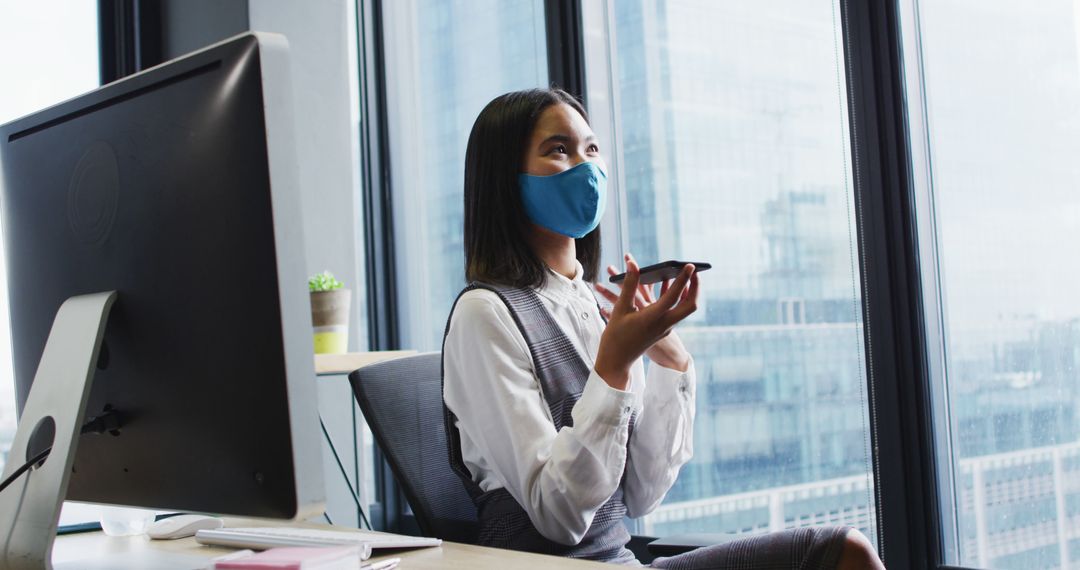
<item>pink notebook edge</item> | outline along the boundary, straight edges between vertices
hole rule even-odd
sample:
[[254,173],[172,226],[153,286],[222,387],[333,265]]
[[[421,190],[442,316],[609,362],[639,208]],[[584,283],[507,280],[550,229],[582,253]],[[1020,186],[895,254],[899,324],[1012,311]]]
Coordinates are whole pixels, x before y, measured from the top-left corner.
[[305,563],[311,564],[315,563],[322,564],[338,560],[347,560],[353,554],[359,564],[363,551],[362,547],[357,545],[318,547],[279,547],[266,550],[245,558],[217,562],[213,565],[214,570],[300,570]]

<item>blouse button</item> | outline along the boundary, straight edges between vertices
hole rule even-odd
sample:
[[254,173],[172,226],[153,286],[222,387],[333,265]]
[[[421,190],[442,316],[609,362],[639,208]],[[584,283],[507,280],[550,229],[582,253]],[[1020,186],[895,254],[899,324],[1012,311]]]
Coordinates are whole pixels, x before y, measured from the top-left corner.
[[581,317],[586,320],[588,319],[588,315],[589,316],[587,311],[583,311],[585,312],[582,312]]

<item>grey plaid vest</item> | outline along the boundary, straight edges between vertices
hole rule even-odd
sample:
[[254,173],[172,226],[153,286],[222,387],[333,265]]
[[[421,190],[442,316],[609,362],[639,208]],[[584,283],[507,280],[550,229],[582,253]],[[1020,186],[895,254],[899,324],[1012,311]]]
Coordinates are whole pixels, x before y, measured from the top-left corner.
[[[500,548],[604,561],[623,560],[633,556],[624,548],[631,538],[623,522],[627,509],[623,502],[622,483],[613,495],[597,512],[590,527],[579,544],[565,545],[546,539],[533,525],[524,509],[506,490],[501,488],[486,492],[475,482],[463,461],[455,415],[443,404],[450,462],[476,505],[478,514],[478,544]],[[527,343],[543,398],[549,407],[556,429],[573,425],[571,411],[580,397],[590,373],[586,364],[532,289],[500,287],[475,283],[464,289],[458,298],[466,292],[479,288],[493,291],[505,303]]]

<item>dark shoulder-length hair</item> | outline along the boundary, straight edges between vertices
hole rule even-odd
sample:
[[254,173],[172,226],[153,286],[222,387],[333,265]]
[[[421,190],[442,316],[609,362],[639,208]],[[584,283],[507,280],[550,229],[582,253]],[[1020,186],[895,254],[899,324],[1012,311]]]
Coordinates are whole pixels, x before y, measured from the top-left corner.
[[[523,287],[541,285],[545,272],[544,262],[533,252],[526,238],[531,226],[520,196],[519,175],[524,172],[524,162],[530,139],[539,117],[548,107],[561,103],[571,106],[588,122],[588,117],[580,102],[562,89],[533,89],[508,93],[495,98],[480,113],[473,126],[467,145],[464,174],[464,223],[465,275],[467,281]],[[600,231],[599,227],[576,241],[576,255],[583,268],[585,281],[594,281],[597,277],[600,254]]]

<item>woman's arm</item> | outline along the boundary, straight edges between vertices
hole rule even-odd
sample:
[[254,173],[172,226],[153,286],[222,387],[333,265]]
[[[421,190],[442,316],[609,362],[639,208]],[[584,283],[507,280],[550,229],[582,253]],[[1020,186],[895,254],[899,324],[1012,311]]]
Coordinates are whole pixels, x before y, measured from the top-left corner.
[[[587,531],[598,508],[608,500],[618,487],[625,466],[629,413],[636,403],[634,394],[611,388],[593,371],[572,413],[574,425],[556,432],[535,377],[526,343],[502,301],[490,291],[471,291],[458,300],[444,347],[444,397],[448,407],[458,417],[463,446],[474,446],[474,453],[465,453],[482,461],[483,465],[469,465],[474,477],[486,490],[503,486],[520,503],[539,532],[549,539],[564,544],[577,544]],[[475,472],[489,469],[496,482],[481,480],[484,474]]]
[[628,509],[628,516],[635,518],[648,514],[658,506],[677,478],[680,469],[693,455],[693,426],[695,411],[696,375],[692,359],[684,373],[650,362],[643,400],[644,406],[636,420],[629,447],[629,461],[624,489],[624,501]]

